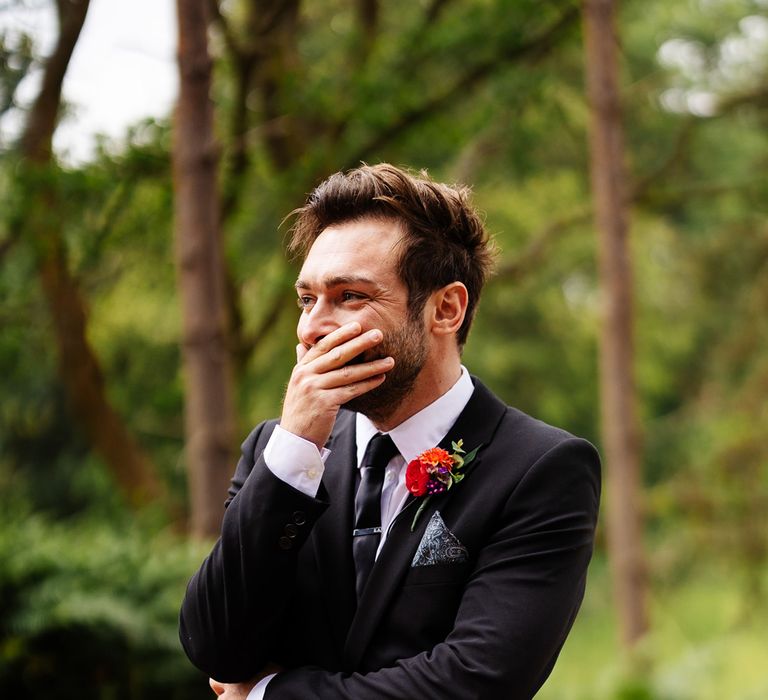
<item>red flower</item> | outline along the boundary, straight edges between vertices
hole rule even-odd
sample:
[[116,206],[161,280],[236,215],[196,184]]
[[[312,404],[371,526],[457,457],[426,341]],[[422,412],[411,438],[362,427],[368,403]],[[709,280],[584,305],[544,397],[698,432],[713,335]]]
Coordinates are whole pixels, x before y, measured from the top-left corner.
[[418,497],[425,495],[427,491],[427,485],[430,479],[430,475],[427,470],[428,465],[424,463],[418,458],[408,464],[406,472],[406,486],[409,492]]

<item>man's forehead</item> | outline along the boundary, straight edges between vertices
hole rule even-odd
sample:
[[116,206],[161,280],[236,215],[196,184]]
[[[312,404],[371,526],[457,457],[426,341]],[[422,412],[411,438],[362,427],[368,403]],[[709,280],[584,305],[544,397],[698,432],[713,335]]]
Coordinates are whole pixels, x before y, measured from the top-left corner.
[[373,218],[363,218],[329,225],[319,233],[309,248],[306,258],[311,258],[315,252],[321,254],[330,250],[343,253],[356,252],[365,254],[366,252],[378,255],[395,255],[400,244],[404,237],[404,230],[398,222],[392,220]]
[[396,284],[397,273],[396,268],[400,253],[401,230],[390,222],[382,222],[374,220],[364,220],[327,227],[316,239],[305,258],[295,286],[304,288],[329,287],[352,283],[378,287]]

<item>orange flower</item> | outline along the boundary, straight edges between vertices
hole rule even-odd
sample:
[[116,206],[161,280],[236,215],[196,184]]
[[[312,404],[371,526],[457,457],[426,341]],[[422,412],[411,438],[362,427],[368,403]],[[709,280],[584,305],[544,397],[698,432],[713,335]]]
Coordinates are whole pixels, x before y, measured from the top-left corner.
[[424,464],[435,467],[442,466],[450,470],[453,467],[454,463],[453,457],[445,450],[438,447],[427,449],[417,458]]

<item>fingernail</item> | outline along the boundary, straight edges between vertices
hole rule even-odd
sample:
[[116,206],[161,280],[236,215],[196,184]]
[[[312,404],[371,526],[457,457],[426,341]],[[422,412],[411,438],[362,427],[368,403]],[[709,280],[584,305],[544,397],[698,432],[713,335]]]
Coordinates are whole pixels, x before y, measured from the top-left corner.
[[372,330],[370,334],[371,339],[375,340],[377,341],[382,339],[382,335],[381,331],[377,330]]

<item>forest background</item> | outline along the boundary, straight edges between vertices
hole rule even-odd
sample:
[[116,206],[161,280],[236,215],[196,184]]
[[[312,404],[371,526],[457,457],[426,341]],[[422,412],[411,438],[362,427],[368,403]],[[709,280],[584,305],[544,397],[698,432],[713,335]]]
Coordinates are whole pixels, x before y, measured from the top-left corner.
[[[239,443],[257,421],[277,415],[295,344],[294,263],[284,256],[285,216],[324,175],[365,162],[385,161],[427,169],[436,179],[469,183],[502,252],[465,353],[465,364],[509,403],[593,441],[604,450],[616,419],[605,360],[613,339],[626,358],[627,448],[638,473],[606,460],[607,488],[586,600],[553,674],[539,695],[542,699],[755,700],[768,696],[768,326],[768,8],[766,0],[628,0],[619,6],[610,31],[590,31],[589,11],[612,2],[501,0],[390,2],[367,0],[178,1],[182,92],[176,114],[135,124],[119,139],[103,139],[89,161],[70,163],[50,146],[60,108],[60,83],[89,5],[87,0],[57,0],[61,31],[51,56],[41,56],[35,38],[3,27],[2,14],[20,0],[0,4],[0,114],[16,112],[25,125],[19,140],[0,147],[0,695],[36,698],[204,698],[211,693],[179,649],[175,621],[184,586],[209,547]],[[618,274],[605,254],[598,196],[600,102],[589,89],[590,43],[615,53],[621,111],[602,112],[621,131],[618,241],[630,243]],[[26,104],[15,91],[30,70],[44,74],[38,98]],[[607,323],[616,284],[630,293],[622,324]],[[629,546],[615,540],[628,522]]]

